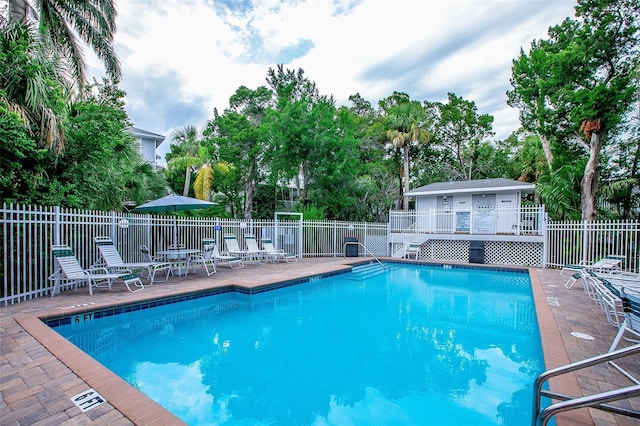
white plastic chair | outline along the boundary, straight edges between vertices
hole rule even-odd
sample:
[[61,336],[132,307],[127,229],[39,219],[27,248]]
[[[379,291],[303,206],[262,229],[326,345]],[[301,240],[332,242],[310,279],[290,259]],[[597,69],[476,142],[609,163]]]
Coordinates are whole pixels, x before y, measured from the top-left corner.
[[[148,285],[151,285],[155,282],[166,282],[168,279],[171,265],[166,262],[157,262],[151,261],[127,263],[123,260],[110,237],[99,236],[94,239],[97,245],[107,269],[111,272],[116,272],[120,270],[142,270],[146,271],[146,277],[149,281]],[[164,270],[166,274],[163,280],[156,280],[156,273]]]
[[421,244],[416,242],[410,242],[405,250],[405,256],[408,260],[411,256],[413,256],[415,260],[419,260],[420,254]]
[[269,238],[262,238],[261,241],[263,248],[266,253],[266,257],[271,260],[272,263],[277,263],[281,259],[287,262],[297,262],[297,256],[292,253],[287,253],[282,249],[276,249],[271,239]]
[[128,290],[133,293],[144,289],[144,285],[138,276],[134,274],[129,270],[121,270],[118,272],[110,272],[107,268],[101,267],[87,269],[83,269],[70,247],[66,245],[52,245],[52,253],[59,267],[57,271],[48,278],[56,283],[51,293],[52,297],[59,292],[62,281],[74,285],[75,289],[79,283],[85,282],[88,284],[90,295],[93,295],[93,288],[107,288],[111,290],[113,282],[119,279],[123,281]]
[[203,241],[203,246],[206,248],[211,245],[213,253],[214,265],[217,267],[218,262],[227,262],[230,268],[241,268],[245,266],[243,259],[240,257],[234,256],[220,252],[216,243],[214,239],[205,238]]
[[213,256],[214,252],[214,246],[210,245],[206,247],[205,251],[191,256],[188,261],[188,267],[193,267],[194,271],[196,266],[200,265],[204,266],[207,276],[210,276],[216,272],[215,260]]
[[[618,347],[623,339],[635,343],[639,343],[640,333],[640,293],[624,287],[620,291],[620,295],[624,309],[624,320],[620,326],[617,334],[609,349],[609,353],[615,351]],[[611,360],[609,365],[611,365],[636,384],[640,384],[640,380]],[[633,338],[625,337],[632,334]]]

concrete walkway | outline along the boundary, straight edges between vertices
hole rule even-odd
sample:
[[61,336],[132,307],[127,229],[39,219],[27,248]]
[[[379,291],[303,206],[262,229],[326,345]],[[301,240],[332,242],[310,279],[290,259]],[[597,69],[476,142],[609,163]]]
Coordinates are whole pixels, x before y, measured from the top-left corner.
[[[52,298],[40,298],[0,308],[0,425],[126,425],[137,424],[160,425],[183,424],[170,413],[114,375],[43,324],[39,318],[82,311],[122,303],[128,303],[229,285],[256,286],[350,268],[350,263],[362,261],[362,258],[301,259],[298,263],[249,265],[242,269],[231,270],[226,266],[219,266],[217,274],[207,277],[202,269],[185,277],[173,277],[166,283],[156,284],[132,295],[121,285],[115,285],[112,291],[99,290],[91,298],[86,288],[65,292]],[[579,283],[568,291],[558,270],[532,269],[531,274],[547,368],[606,352],[617,330],[608,324],[599,307],[586,296]],[[627,385],[631,383],[614,369],[605,365],[588,369],[552,382],[553,387],[573,394],[582,393],[586,395]],[[558,417],[558,425],[638,425],[637,421],[597,410],[583,409]],[[84,413],[69,399],[90,388],[97,390],[108,402]],[[640,374],[640,361],[639,357],[624,362],[626,368]],[[592,335],[595,340],[584,340],[574,337],[571,331]],[[620,404],[640,410],[640,398]]]

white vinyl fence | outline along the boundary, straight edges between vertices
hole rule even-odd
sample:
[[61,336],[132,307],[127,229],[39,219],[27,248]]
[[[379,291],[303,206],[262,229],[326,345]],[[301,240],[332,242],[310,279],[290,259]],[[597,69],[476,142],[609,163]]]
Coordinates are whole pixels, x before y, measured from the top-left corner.
[[549,221],[547,225],[547,237],[546,241],[547,267],[561,267],[566,264],[592,263],[608,255],[621,255],[625,257],[625,261],[622,266],[624,270],[638,273],[640,240],[640,221],[597,221],[555,222]]
[[55,244],[68,244],[84,268],[100,263],[100,257],[94,239],[99,236],[110,236],[125,262],[141,262],[142,258],[139,248],[141,244],[147,245],[152,253],[167,249],[174,241],[175,226],[179,242],[190,248],[201,248],[202,238],[215,238],[220,249],[224,250],[223,235],[233,233],[243,247],[245,234],[253,234],[258,241],[262,238],[271,238],[275,246],[296,254],[300,257],[343,256],[343,241],[345,237],[356,237],[368,250],[359,247],[359,255],[387,256],[386,246],[387,224],[378,224],[357,222],[313,221],[295,220],[295,216],[291,216],[294,220],[252,220],[229,219],[121,213],[5,204],[0,209],[0,261],[0,306],[48,295],[54,284],[49,278],[55,271],[54,259],[51,255],[51,246]]
[[[202,238],[215,238],[220,248],[224,250],[223,235],[233,233],[242,245],[245,234],[253,234],[258,240],[264,237],[272,239],[277,247],[302,257],[343,256],[345,238],[355,238],[363,246],[357,246],[359,256],[388,256],[390,225],[379,223],[295,220],[296,216],[285,216],[288,220],[245,220],[120,213],[4,204],[0,209],[0,305],[6,305],[50,294],[53,284],[48,278],[54,271],[55,265],[51,253],[51,244],[68,244],[85,269],[100,261],[94,238],[98,236],[110,236],[126,262],[142,261],[139,249],[140,244],[148,245],[152,253],[166,249],[173,242],[175,225],[180,242],[191,248],[201,248]],[[593,262],[609,254],[625,255],[626,259],[622,267],[628,271],[638,272],[640,233],[640,222],[548,222],[545,246],[546,266],[555,267],[582,262]]]

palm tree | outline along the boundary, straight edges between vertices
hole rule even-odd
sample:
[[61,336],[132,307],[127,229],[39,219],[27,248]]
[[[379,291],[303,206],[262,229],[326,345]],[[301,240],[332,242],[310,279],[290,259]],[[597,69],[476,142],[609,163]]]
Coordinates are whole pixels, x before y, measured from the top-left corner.
[[74,83],[81,89],[86,85],[86,65],[81,44],[76,35],[89,45],[103,63],[107,74],[112,81],[117,82],[121,79],[121,68],[113,47],[113,38],[116,31],[116,12],[114,0],[83,0],[67,1],[45,0],[8,0],[9,23],[17,23],[21,21],[25,23],[38,22],[42,41],[50,46],[57,54],[68,62],[74,79]]
[[170,159],[170,166],[185,170],[185,181],[183,189],[183,195],[188,196],[191,183],[191,174],[200,167],[203,163],[200,152],[201,148],[198,131],[195,126],[188,125],[180,129],[173,130],[169,138],[170,143],[179,145],[182,155],[176,158]]
[[5,25],[0,32],[0,65],[0,101],[4,102],[9,110],[16,113],[21,117],[30,133],[38,142],[40,148],[50,149],[56,154],[60,153],[64,146],[64,133],[60,113],[64,104],[62,92],[64,85],[61,75],[59,64],[54,55],[41,43],[33,26],[21,22],[15,24]]
[[213,165],[208,160],[199,169],[194,182],[194,191],[196,198],[208,201],[211,201],[211,190],[215,175],[228,175],[233,170],[234,166],[228,162],[221,161]]
[[430,139],[430,135],[423,127],[426,123],[426,117],[425,110],[419,102],[415,101],[408,101],[408,99],[391,106],[387,114],[387,128],[390,128],[386,133],[387,140],[391,142],[394,148],[398,150],[402,150],[403,164],[403,210],[408,210],[408,198],[405,194],[409,191],[409,148],[412,143],[427,143]]

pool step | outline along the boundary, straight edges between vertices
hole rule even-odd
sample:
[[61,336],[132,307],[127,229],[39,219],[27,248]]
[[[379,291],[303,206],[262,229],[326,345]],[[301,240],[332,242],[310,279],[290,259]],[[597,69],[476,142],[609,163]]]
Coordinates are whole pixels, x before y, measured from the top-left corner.
[[385,267],[376,262],[372,262],[364,265],[359,265],[352,268],[351,274],[347,276],[349,279],[360,280],[372,277],[381,274],[385,272]]

